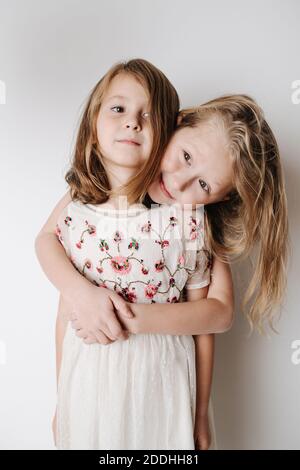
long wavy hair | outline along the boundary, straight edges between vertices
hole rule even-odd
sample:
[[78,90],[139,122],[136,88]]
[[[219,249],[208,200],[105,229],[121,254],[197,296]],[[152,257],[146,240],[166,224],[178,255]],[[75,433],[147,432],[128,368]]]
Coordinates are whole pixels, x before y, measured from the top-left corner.
[[[70,187],[72,200],[79,200],[83,203],[98,204],[105,202],[113,195],[126,195],[130,204],[143,201],[148,188],[156,177],[159,171],[160,161],[171,135],[174,130],[179,109],[179,98],[176,90],[164,74],[151,63],[143,59],[133,59],[126,62],[120,62],[111,67],[95,86],[91,92],[82,115],[70,168],[65,175],[65,179]],[[103,98],[113,78],[120,74],[130,74],[142,85],[149,96],[150,104],[150,119],[153,135],[152,149],[148,159],[133,178],[127,184],[113,190],[111,189],[103,163],[97,137],[96,122]]]
[[267,324],[275,331],[274,324],[275,308],[281,304],[286,286],[286,267],[289,250],[287,208],[284,180],[279,149],[273,133],[265,118],[262,110],[252,98],[246,95],[230,95],[214,99],[196,108],[181,110],[182,119],[179,128],[189,126],[194,127],[209,120],[215,120],[224,129],[228,144],[228,148],[233,164],[233,189],[228,200],[205,206],[206,220],[206,231],[209,247],[213,255],[226,262],[247,257],[253,250],[257,253],[253,275],[243,300],[243,309],[247,314],[251,331],[255,328],[262,334]]

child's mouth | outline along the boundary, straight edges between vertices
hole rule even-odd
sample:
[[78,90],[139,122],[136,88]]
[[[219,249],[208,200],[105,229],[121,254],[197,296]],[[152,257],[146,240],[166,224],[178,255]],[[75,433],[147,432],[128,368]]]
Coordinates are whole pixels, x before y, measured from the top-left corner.
[[164,194],[169,198],[174,199],[174,198],[168,191],[165,186],[162,175],[161,173],[160,180],[160,186]]

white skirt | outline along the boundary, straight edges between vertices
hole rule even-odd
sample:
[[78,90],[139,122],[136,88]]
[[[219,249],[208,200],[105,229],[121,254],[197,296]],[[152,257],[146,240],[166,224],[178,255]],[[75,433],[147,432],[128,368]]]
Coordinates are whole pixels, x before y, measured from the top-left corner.
[[[115,342],[108,345],[95,344],[87,345],[77,337],[69,322],[64,339],[62,362],[60,372],[58,388],[57,419],[57,449],[110,450],[153,450],[194,449],[194,429],[196,402],[195,346],[193,336],[149,334],[130,335],[128,340]],[[216,449],[216,441],[212,406],[210,401],[209,413],[212,442],[210,449]]]

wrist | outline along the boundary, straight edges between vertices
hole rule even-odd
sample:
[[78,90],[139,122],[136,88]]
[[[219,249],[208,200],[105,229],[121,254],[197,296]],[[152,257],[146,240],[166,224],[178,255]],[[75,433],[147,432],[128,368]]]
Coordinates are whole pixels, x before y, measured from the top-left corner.
[[204,418],[208,416],[208,405],[201,405],[201,406],[196,408],[196,417],[200,419],[200,418]]
[[90,281],[89,281],[83,276],[79,274],[79,277],[71,283],[68,284],[62,293],[63,297],[68,301],[75,306],[84,302],[84,299],[89,297],[89,289],[93,286]]
[[141,334],[142,332],[141,325],[142,327],[141,320],[138,308],[138,304],[130,303],[129,305],[132,312],[134,316],[133,317],[133,318],[127,320],[127,325],[132,334]]

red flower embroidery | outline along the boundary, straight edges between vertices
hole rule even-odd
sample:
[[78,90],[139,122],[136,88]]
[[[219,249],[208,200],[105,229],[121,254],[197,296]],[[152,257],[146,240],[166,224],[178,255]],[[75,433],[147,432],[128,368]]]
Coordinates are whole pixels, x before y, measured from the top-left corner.
[[72,218],[68,216],[64,219],[64,223],[68,226],[71,226]]
[[101,251],[107,251],[109,250],[109,246],[105,239],[100,239],[99,247]]
[[134,248],[136,250],[140,249],[139,248],[139,243],[137,242],[138,241],[132,238],[132,240],[129,244],[128,247],[129,249]]
[[115,256],[110,260],[113,270],[119,274],[123,275],[129,273],[131,269],[131,265],[126,257],[122,256]]
[[176,224],[177,226],[178,219],[176,217],[172,216],[171,218],[170,216],[170,225],[174,227]]
[[152,299],[155,295],[157,293],[158,287],[152,284],[148,284],[145,289],[145,294],[147,298]]
[[84,263],[84,267],[86,267],[88,269],[92,269],[92,262],[90,260],[86,260]]
[[127,287],[122,289],[122,297],[126,299],[127,300],[132,303],[136,302],[137,298],[136,293],[133,291],[136,289],[129,290],[129,288]]
[[119,242],[124,238],[122,233],[118,231],[116,231],[114,236],[114,240],[117,244]]
[[155,264],[155,269],[158,273],[159,272],[163,271],[164,267],[165,266],[163,261],[161,260],[156,263]]
[[167,240],[159,241],[161,240],[155,240],[156,243],[160,245],[161,245],[162,248],[166,248],[165,247],[169,246],[169,241]]
[[144,232],[150,232],[151,230],[151,224],[149,220],[148,222],[141,227],[141,231]]
[[96,227],[94,225],[90,225],[86,219],[85,222],[85,223],[87,226],[88,233],[91,235],[95,235],[96,233]]
[[144,275],[147,275],[149,271],[148,269],[143,266],[142,265],[142,269],[141,270]]
[[177,297],[175,296],[174,296],[170,299],[171,298],[167,298],[167,302],[172,303],[177,303],[178,301]]
[[197,220],[197,219],[192,216],[190,216],[190,220],[189,224],[191,227],[190,236],[190,240],[194,240],[201,235],[199,235],[201,231],[202,229],[203,231],[203,226],[202,219],[199,223]]

